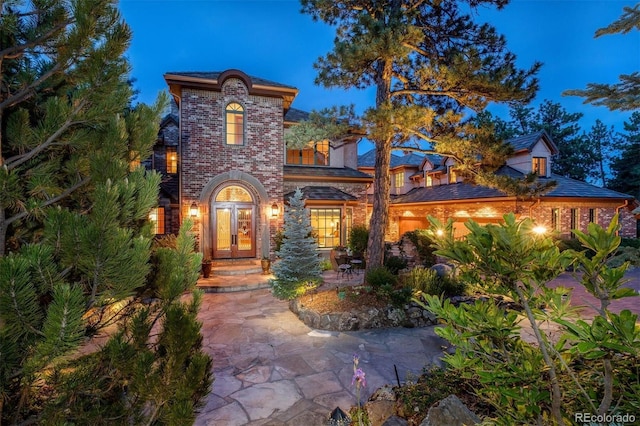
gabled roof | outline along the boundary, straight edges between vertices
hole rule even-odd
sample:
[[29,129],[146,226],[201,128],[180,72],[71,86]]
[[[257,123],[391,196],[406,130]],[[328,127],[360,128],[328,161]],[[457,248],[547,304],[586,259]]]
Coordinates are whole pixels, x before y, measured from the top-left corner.
[[504,142],[511,145],[516,153],[525,151],[526,152],[531,152],[534,146],[541,140],[548,146],[550,151],[554,155],[558,153],[558,149],[553,141],[546,131],[543,130],[538,132],[509,139]]
[[333,179],[338,180],[342,179],[351,180],[358,180],[370,182],[373,176],[354,169],[346,167],[324,167],[306,166],[284,165],[284,179],[290,178]]
[[[393,204],[464,200],[488,198],[507,197],[505,192],[488,187],[466,183],[453,184],[416,188],[406,194],[395,197],[392,201]],[[542,198],[559,197],[610,199],[632,199],[632,196],[605,188],[601,188],[594,185],[557,175],[551,175],[551,177],[538,178],[541,183],[555,181],[558,185],[540,197]],[[495,173],[516,178],[525,176],[520,172],[508,166],[503,166]]]
[[164,74],[164,78],[168,85],[176,103],[180,103],[180,93],[182,87],[187,87],[206,90],[220,91],[225,81],[230,78],[236,78],[241,80],[247,88],[250,95],[264,96],[282,98],[283,100],[283,108],[285,111],[289,109],[293,100],[298,95],[298,89],[292,86],[279,83],[258,77],[250,76],[240,70],[234,69],[229,69],[225,71],[199,72],[168,72]]
[[[341,201],[353,201],[357,200],[357,197],[330,186],[307,186],[300,189],[303,195],[303,199],[308,200],[318,200]],[[284,199],[287,201],[294,195],[295,190],[284,195]]]

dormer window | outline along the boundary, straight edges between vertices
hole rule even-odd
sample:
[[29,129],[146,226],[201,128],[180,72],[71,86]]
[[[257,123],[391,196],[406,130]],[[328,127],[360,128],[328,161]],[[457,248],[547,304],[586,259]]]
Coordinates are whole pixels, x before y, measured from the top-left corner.
[[287,149],[287,154],[286,163],[293,165],[329,166],[329,152],[330,150],[329,141],[320,141],[322,142],[317,142],[303,149]]
[[398,172],[394,174],[394,184],[396,191],[396,192],[400,190],[404,187],[404,179],[405,175],[404,172]]
[[227,105],[225,112],[226,138],[226,145],[244,145],[244,132],[245,112],[243,106],[235,101]]
[[447,167],[448,178],[448,182],[449,184],[453,184],[457,183],[457,177],[456,172],[454,166],[450,166],[452,165],[448,166]]
[[545,157],[533,157],[532,160],[532,172],[538,173],[537,174],[541,177],[546,177],[547,175],[547,158]]
[[433,179],[432,175],[428,174],[425,173],[425,187],[429,187],[433,186]]

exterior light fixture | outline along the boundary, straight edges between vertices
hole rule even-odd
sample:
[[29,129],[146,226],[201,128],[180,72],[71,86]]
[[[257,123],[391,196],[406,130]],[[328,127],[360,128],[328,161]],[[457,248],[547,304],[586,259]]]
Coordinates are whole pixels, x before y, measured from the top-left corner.
[[440,237],[444,235],[444,231],[442,229],[438,229],[436,232],[436,235]]
[[547,230],[544,226],[538,225],[539,226],[535,226],[532,230],[535,234],[540,235],[541,235],[547,232]]
[[190,207],[190,216],[193,218],[197,218],[198,216],[198,206],[196,202],[193,202]]
[[154,207],[149,213],[149,215],[148,217],[150,221],[155,222],[157,221],[157,211]]
[[271,214],[272,218],[277,218],[279,214],[279,207],[277,203],[273,203],[273,204],[271,207]]

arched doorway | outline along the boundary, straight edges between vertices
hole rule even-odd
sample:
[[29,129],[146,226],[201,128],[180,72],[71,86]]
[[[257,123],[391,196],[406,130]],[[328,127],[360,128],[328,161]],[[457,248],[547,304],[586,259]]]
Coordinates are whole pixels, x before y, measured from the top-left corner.
[[212,196],[211,222],[213,233],[212,245],[213,245],[213,259],[226,259],[255,257],[256,251],[256,203],[250,192],[245,188],[237,184],[232,184],[223,187]]

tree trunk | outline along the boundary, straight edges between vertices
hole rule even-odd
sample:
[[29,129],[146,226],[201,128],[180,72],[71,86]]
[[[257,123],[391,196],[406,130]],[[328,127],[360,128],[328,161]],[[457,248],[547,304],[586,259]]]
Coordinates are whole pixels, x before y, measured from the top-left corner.
[[[384,137],[379,135],[379,139],[374,141],[376,152],[374,169],[375,173],[374,184],[373,205],[369,228],[370,232],[367,247],[367,271],[373,268],[382,266],[384,261],[385,241],[385,236],[388,223],[388,213],[390,201],[390,177],[389,173],[392,139],[392,135]],[[387,59],[380,61],[377,67],[376,89],[376,109],[379,110],[389,104],[391,93],[392,60]]]
[[388,213],[390,201],[390,184],[391,180],[389,175],[391,148],[390,142],[386,141],[376,142],[375,172],[373,202],[373,207],[369,227],[370,231],[367,247],[367,270],[377,267],[382,266],[384,261],[385,241],[385,236],[388,223]]

